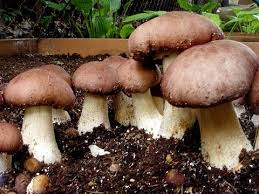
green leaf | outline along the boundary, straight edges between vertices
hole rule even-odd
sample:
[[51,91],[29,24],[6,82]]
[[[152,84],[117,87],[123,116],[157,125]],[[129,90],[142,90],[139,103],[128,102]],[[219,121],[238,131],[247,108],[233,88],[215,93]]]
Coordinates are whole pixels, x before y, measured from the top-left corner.
[[88,15],[93,6],[93,1],[91,0],[71,0],[71,4],[75,6],[75,8],[82,12],[84,16],[85,15]]
[[120,37],[123,38],[128,38],[130,35],[135,29],[132,24],[127,24],[123,26],[120,31]]
[[199,6],[201,7],[201,11],[204,12],[212,13],[213,11],[214,10],[219,7],[220,7],[220,4],[217,2],[209,2],[204,5]]
[[187,11],[191,11],[198,12],[202,10],[201,5],[198,5],[189,3],[189,1],[187,0],[177,0],[178,5],[179,3],[180,8],[181,8]]
[[53,18],[53,16],[43,16],[40,21],[40,23],[45,27],[43,28],[48,28],[48,27],[51,22]]
[[163,15],[168,12],[164,11],[146,11],[143,13],[141,13],[125,17],[123,20],[123,23],[129,23],[137,21],[150,19],[156,17]]
[[251,10],[247,11],[240,11],[236,14],[238,18],[239,17],[246,15],[254,15],[259,14],[259,7],[257,8],[255,8]]
[[49,1],[44,1],[47,7],[51,8],[57,11],[61,11],[65,8],[66,4],[64,3],[57,3]]
[[209,19],[218,26],[221,26],[222,22],[219,15],[217,14],[210,13],[204,12],[202,12],[202,16],[203,15]]
[[109,30],[113,25],[113,18],[111,17],[103,17],[97,16],[93,18],[92,17],[92,21],[91,38],[105,38],[106,36],[106,32],[107,34]]
[[110,11],[113,13],[117,12],[120,8],[121,6],[121,0],[110,0]]

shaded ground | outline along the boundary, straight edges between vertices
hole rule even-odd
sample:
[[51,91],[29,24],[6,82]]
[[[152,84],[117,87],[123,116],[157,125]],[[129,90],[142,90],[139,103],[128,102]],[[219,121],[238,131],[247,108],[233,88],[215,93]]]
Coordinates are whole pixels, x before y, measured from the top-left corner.
[[[235,174],[225,170],[218,170],[210,167],[203,161],[200,153],[199,132],[197,124],[186,134],[183,141],[179,141],[162,139],[154,140],[147,135],[141,130],[131,127],[122,127],[112,121],[113,128],[110,132],[101,127],[94,130],[94,133],[82,136],[78,136],[77,131],[75,130],[80,113],[82,101],[82,94],[77,90],[77,102],[74,108],[69,111],[72,121],[64,125],[55,125],[56,138],[63,157],[62,163],[48,166],[44,166],[40,173],[48,175],[50,179],[50,185],[47,193],[162,193],[254,193],[259,192],[259,153],[241,154],[241,161],[245,168]],[[4,57],[0,57],[0,71],[4,82],[8,82],[13,77],[19,73],[29,68],[49,63],[55,63],[61,65],[70,73],[74,72],[77,67],[84,62],[97,59],[101,60],[106,56],[101,56],[82,58],[75,56],[50,56],[27,55],[28,56]],[[20,174],[25,174],[31,177],[35,175],[26,171],[23,167],[23,162],[28,155],[25,146],[14,158],[14,170],[6,174],[1,176],[0,183],[2,190],[15,190],[15,177]],[[0,112],[0,120],[5,120],[9,122],[14,122],[21,126],[23,111],[22,109],[14,109],[4,106]],[[241,123],[252,142],[254,138],[254,127],[250,120],[251,116],[248,112],[241,115]],[[90,153],[88,145],[95,144],[111,153],[111,154],[103,156],[93,157]],[[172,179],[166,178],[166,173],[173,169],[176,173],[176,178]],[[112,119],[112,111],[110,115]]]

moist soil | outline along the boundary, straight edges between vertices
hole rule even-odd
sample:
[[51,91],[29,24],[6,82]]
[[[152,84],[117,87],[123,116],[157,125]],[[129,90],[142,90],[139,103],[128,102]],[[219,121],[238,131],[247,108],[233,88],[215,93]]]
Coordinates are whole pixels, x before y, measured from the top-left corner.
[[[196,122],[192,128],[188,130],[182,141],[172,139],[165,139],[161,138],[155,140],[143,131],[131,126],[125,127],[121,126],[113,120],[113,109],[110,107],[111,130],[107,130],[102,127],[95,128],[94,132],[81,136],[78,135],[76,128],[82,105],[83,95],[80,91],[74,91],[77,97],[77,101],[73,109],[69,110],[71,121],[65,124],[55,125],[55,132],[58,145],[62,153],[62,162],[57,164],[43,166],[43,168],[36,173],[29,173],[23,166],[24,161],[30,157],[25,146],[13,156],[13,170],[1,175],[0,178],[0,192],[15,191],[21,194],[28,183],[28,180],[23,180],[21,184],[15,182],[16,177],[23,175],[29,180],[37,174],[44,174],[49,177],[50,183],[47,189],[47,193],[160,193],[259,193],[259,152],[253,152],[249,153],[243,152],[240,156],[240,160],[243,166],[236,174],[225,169],[221,170],[210,167],[202,158],[200,150],[200,140],[199,127]],[[22,56],[0,57],[0,70],[2,78],[2,82],[6,83],[19,73],[31,68],[46,64],[57,64],[65,68],[71,75],[79,65],[85,62],[95,60],[101,60],[107,56],[97,56],[82,58],[76,55],[70,56],[54,56],[24,55]],[[5,105],[1,107],[0,116],[0,120],[15,123],[21,128],[24,109],[16,108],[11,108]],[[251,115],[248,109],[245,113],[241,114],[240,122],[246,134],[251,142],[254,143],[255,130],[251,119]],[[88,146],[94,144],[105,150],[110,152],[110,154],[94,157],[92,156]],[[1,88],[5,88],[3,83]]]

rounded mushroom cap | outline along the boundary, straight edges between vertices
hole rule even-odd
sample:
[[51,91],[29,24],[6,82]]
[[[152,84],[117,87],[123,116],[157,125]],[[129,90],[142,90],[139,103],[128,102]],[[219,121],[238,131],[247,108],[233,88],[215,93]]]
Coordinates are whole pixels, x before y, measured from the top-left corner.
[[258,69],[255,75],[253,83],[251,89],[248,94],[247,99],[247,100],[252,112],[255,114],[259,114],[259,72]]
[[235,41],[225,40],[218,40],[207,43],[207,44],[195,46],[181,53],[168,68],[162,80],[161,86],[163,94],[167,101],[176,106],[203,107],[211,106],[225,102],[231,101],[246,94],[249,90],[253,80],[257,65],[257,58],[254,52],[250,48],[243,44]]
[[10,105],[21,106],[34,106],[45,105],[52,106],[56,108],[64,108],[69,107],[73,105],[75,101],[75,97],[73,92],[70,86],[61,78],[50,72],[46,70],[37,68],[38,69],[32,69],[24,72],[18,75],[11,80],[7,86],[5,90],[4,95],[6,103]]
[[115,69],[118,69],[120,65],[124,64],[127,60],[128,59],[120,56],[111,56],[103,60],[103,62],[108,64],[110,66]]
[[22,144],[22,137],[20,132],[16,126],[12,124],[3,122],[0,122],[0,152],[11,153],[12,153],[18,150]]
[[65,69],[60,66],[52,64],[47,64],[49,65],[45,65],[38,67],[41,69],[43,69],[55,74],[58,76],[59,76],[64,80],[71,86],[72,85],[71,81],[71,77],[65,70]]
[[74,86],[75,87],[82,90],[90,93],[99,94],[109,94],[118,90],[119,86],[117,73],[114,68],[113,68],[102,61],[103,62],[92,61],[94,62],[89,62],[80,66],[74,73],[72,77],[72,82]]
[[136,61],[133,59],[129,59],[125,64],[120,66],[118,70],[119,81],[123,89],[126,93],[143,93],[147,91],[150,87],[157,85],[160,81],[161,77],[161,73],[158,67],[156,66],[151,66],[149,67],[145,66],[140,62]]
[[164,55],[174,51],[183,50],[199,44],[203,44],[213,40],[221,39],[225,38],[222,30],[207,18],[198,14],[182,11],[173,11],[167,13],[164,15],[155,18],[137,27],[135,31],[130,35],[128,43],[129,51],[132,57],[136,60],[140,60],[142,61],[146,58]]

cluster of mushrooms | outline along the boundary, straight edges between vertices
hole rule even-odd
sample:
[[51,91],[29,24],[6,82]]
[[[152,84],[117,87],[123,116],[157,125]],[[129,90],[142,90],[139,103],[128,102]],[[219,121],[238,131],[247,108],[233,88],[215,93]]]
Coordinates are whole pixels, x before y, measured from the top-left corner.
[[[102,61],[89,62],[80,66],[74,73],[72,77],[61,67],[56,65],[46,65],[28,70],[18,75],[11,80],[6,87],[3,94],[5,103],[12,107],[19,106],[25,108],[23,123],[21,133],[13,124],[0,123],[0,146],[2,154],[0,156],[0,171],[4,171],[10,167],[11,158],[8,154],[18,149],[22,143],[28,146],[29,153],[39,161],[48,164],[60,162],[62,157],[57,145],[54,132],[53,123],[69,119],[69,115],[65,110],[72,108],[76,98],[72,89],[78,89],[85,92],[81,115],[78,124],[78,130],[81,135],[91,131],[102,124],[106,129],[110,128],[107,96],[112,96],[116,122],[126,126],[131,125],[144,130],[155,138],[182,138],[187,128],[189,128],[198,120],[201,136],[201,148],[204,159],[212,166],[219,168],[226,167],[234,171],[239,165],[239,156],[242,150],[251,151],[253,147],[246,137],[240,125],[231,101],[243,96],[247,99],[247,105],[251,107],[255,114],[259,112],[259,74],[257,70],[259,63],[256,55],[250,48],[239,42],[224,39],[223,33],[218,27],[205,17],[189,12],[173,11],[142,24],[130,36],[128,43],[130,58],[124,58],[120,56],[111,56]],[[162,92],[160,97],[152,96],[150,88],[159,86]],[[259,135],[257,135],[254,149],[259,149]],[[162,67],[158,67],[154,61],[162,60]]]

